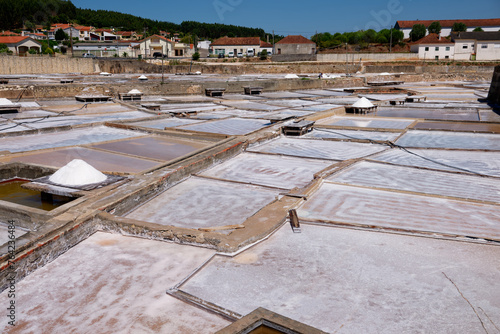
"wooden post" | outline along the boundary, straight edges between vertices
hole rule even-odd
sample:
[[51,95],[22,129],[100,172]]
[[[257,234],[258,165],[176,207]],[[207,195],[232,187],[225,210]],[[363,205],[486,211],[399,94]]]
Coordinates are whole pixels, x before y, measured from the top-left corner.
[[289,209],[289,214],[290,224],[294,233],[301,233],[300,223],[299,222],[296,210],[295,209],[291,209],[290,211]]

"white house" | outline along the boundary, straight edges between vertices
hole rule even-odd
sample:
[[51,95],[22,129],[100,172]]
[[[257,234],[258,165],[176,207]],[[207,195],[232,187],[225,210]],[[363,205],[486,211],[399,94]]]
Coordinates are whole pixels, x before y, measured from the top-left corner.
[[455,44],[449,39],[442,37],[437,34],[430,34],[411,44],[411,51],[419,54],[419,59],[428,60],[441,60],[454,59],[455,49]]
[[245,55],[251,50],[253,50],[254,55],[258,54],[261,50],[261,41],[259,37],[237,37],[233,38],[227,37],[223,37],[216,40],[211,44],[210,49],[210,53],[217,55],[220,54],[227,55],[231,52],[233,52],[235,57],[239,52]]
[[25,54],[30,50],[34,50],[41,53],[42,45],[41,43],[28,36],[0,36],[0,44],[5,44],[8,48],[11,51],[15,54]]
[[451,38],[455,44],[455,60],[468,60],[489,61],[500,60],[500,32],[470,32],[452,33]]
[[202,40],[204,41],[199,41],[197,45],[197,48],[200,49],[209,49],[211,44],[211,41],[207,40]]
[[157,35],[153,35],[140,41],[139,40],[137,45],[138,51],[138,55],[142,55],[142,57],[146,58],[153,57],[154,52],[158,52],[168,56],[169,57],[173,57],[175,54],[175,47],[174,42],[162,36]]
[[452,27],[454,23],[464,23],[467,27],[467,32],[472,32],[476,28],[480,27],[485,31],[494,31],[496,32],[500,30],[500,21],[499,17],[494,19],[474,19],[452,20],[419,20],[401,21],[397,21],[394,28],[403,31],[404,35],[404,38],[409,38],[411,30],[415,24],[423,24],[426,28],[432,23],[436,21],[440,22],[442,30],[441,31],[441,36],[449,36],[451,33]]

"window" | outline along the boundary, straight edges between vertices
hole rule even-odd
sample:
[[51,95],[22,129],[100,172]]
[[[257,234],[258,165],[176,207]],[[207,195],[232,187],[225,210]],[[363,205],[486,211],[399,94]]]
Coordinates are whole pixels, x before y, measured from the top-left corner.
[[483,44],[482,43],[481,48],[484,49],[488,48],[488,45],[487,44]]
[[448,54],[446,57],[445,55],[445,59],[449,59],[449,58]]
[[468,45],[466,44],[462,46],[463,49],[467,49],[468,47]]
[[435,56],[435,60],[439,60],[439,56]]
[[445,51],[446,49],[446,51],[450,51],[450,47],[446,47]]
[[435,51],[439,51],[439,47],[435,47]]
[[425,47],[425,51],[429,51],[429,47]]

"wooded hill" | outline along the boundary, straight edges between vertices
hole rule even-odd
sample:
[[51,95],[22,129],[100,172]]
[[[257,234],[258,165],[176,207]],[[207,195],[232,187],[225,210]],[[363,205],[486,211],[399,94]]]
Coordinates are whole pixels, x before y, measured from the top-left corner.
[[195,35],[201,38],[215,39],[223,36],[236,37],[253,37],[258,36],[263,40],[266,34],[263,29],[213,23],[203,23],[192,21],[187,21],[177,24],[170,22],[153,20],[113,11],[85,9],[77,8],[71,1],[55,0],[0,0],[0,30],[10,30],[21,29],[25,26],[41,25],[48,26],[53,23],[65,23],[72,22],[76,24],[91,26],[98,28],[113,28],[123,31],[135,31],[149,35],[157,33],[161,30],[173,33],[177,32],[186,35]]

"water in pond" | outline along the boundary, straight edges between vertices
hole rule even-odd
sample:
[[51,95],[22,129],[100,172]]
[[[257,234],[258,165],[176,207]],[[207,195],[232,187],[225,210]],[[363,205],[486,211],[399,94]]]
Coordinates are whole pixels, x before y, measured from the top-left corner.
[[22,188],[21,185],[30,181],[27,180],[18,179],[12,179],[4,182],[0,182],[0,200],[2,200],[18,204],[48,211],[67,203],[73,199],[54,195],[52,201],[42,200],[41,192]]

